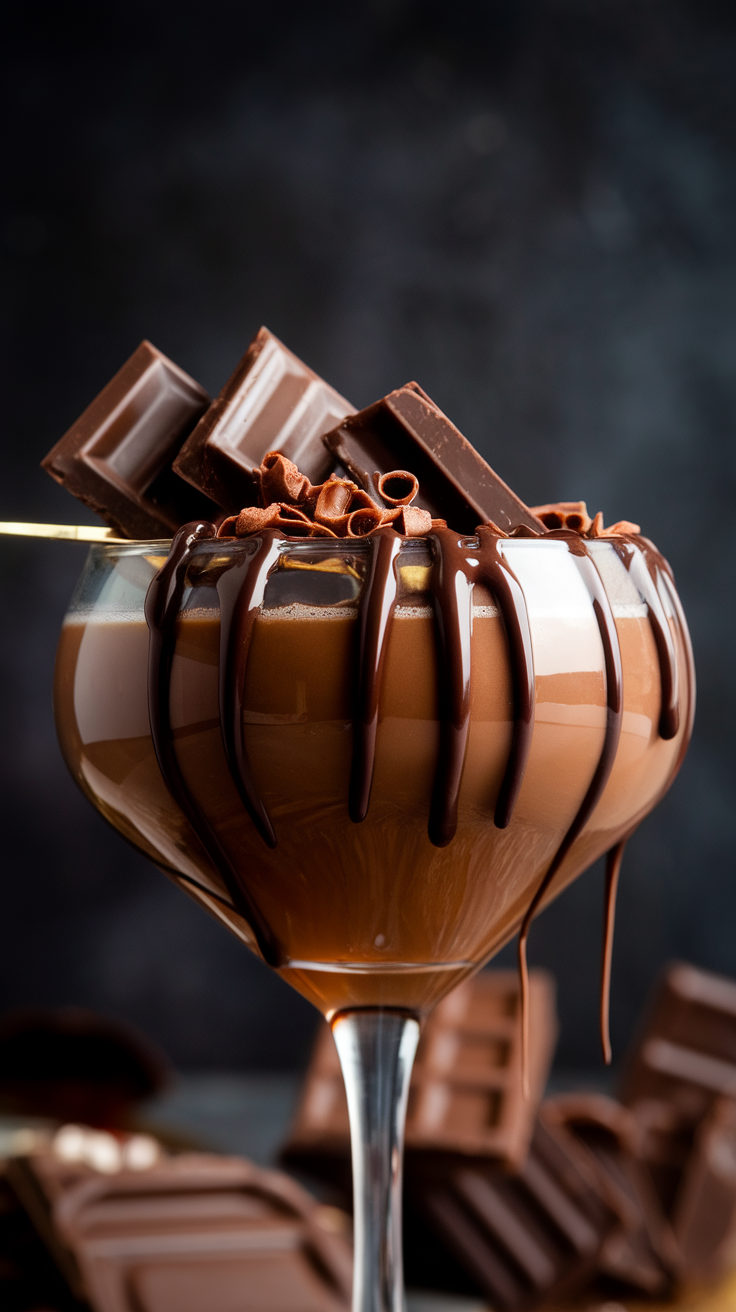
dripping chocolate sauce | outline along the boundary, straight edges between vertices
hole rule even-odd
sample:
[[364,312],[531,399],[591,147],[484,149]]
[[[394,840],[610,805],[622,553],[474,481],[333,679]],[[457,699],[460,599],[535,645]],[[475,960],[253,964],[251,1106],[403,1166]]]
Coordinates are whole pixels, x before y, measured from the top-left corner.
[[[442,527],[427,536],[435,560],[429,583],[439,650],[441,745],[432,794],[428,830],[433,845],[449,845],[456,831],[458,802],[469,732],[473,584],[483,584],[495,598],[504,623],[509,650],[513,693],[513,731],[509,756],[495,806],[494,821],[499,829],[509,825],[524,778],[534,729],[535,685],[531,632],[524,593],[501,548],[503,538],[492,526],[481,526],[473,540]],[[198,543],[216,536],[213,524],[197,523],[184,526],[175,536],[168,559],[148,589],[145,612],[150,631],[148,690],[152,738],[162,777],[221,876],[236,909],[249,922],[264,960],[275,968],[286,963],[282,952],[184,779],[176,761],[169,709],[169,684],[175,644],[175,631],[190,555]],[[216,582],[221,607],[219,700],[223,744],[230,772],[242,801],[265,844],[276,847],[276,835],[251,777],[244,737],[243,704],[248,648],[269,575],[287,538],[278,529],[267,529],[254,536],[255,552],[246,547]],[[353,757],[349,796],[349,817],[359,823],[368,813],[374,767],[381,684],[397,597],[396,561],[404,540],[389,526],[372,533],[371,559],[359,618]],[[543,536],[565,540],[590,596],[604,650],[607,706],[605,735],[600,757],[585,797],[532,898],[518,934],[524,1066],[528,1042],[528,973],[526,949],[530,924],[563,861],[593,813],[606,787],[617,753],[623,713],[621,653],[611,605],[584,538],[568,530],[553,530]],[[677,609],[668,565],[647,539],[609,538],[647,605],[658,657],[662,693],[659,731],[662,738],[673,738],[679,729],[679,696],[675,646],[661,596],[662,588]],[[609,852],[601,995],[601,1030],[604,1053],[609,1060],[608,999],[616,891],[624,840]]]

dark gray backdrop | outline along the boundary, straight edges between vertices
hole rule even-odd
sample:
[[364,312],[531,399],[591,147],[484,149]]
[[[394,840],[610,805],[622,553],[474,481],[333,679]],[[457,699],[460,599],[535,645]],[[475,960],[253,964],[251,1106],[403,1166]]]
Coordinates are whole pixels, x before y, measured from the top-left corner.
[[[670,557],[691,624],[700,682],[699,716],[690,756],[672,792],[631,843],[625,866],[615,960],[613,1029],[620,1050],[657,967],[673,953],[736,975],[736,885],[734,865],[734,541],[736,375],[735,12],[716,0],[534,0],[324,4],[110,2],[93,10],[25,6],[3,54],[3,314],[0,518],[91,519],[38,469],[38,461],[145,335],[216,392],[262,321],[359,406],[416,377],[527,502],[586,496],[591,511],[637,520]],[[84,554],[78,545],[1,542],[2,915],[0,919],[0,1005],[80,1002],[130,1017],[160,1041],[181,1066],[290,1067],[304,1060],[314,1013],[106,828],[68,779],[56,745],[49,698],[56,633]],[[531,956],[557,972],[564,1028],[559,1057],[570,1067],[595,1064],[601,880],[596,869],[535,925]]]

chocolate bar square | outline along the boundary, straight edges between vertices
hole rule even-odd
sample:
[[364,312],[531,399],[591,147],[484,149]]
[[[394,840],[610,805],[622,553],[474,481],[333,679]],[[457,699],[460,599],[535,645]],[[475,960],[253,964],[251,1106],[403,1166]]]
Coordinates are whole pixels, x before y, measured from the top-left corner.
[[419,479],[419,492],[414,504],[437,518],[444,518],[453,530],[471,535],[478,525],[491,521],[507,533],[521,525],[543,534],[545,526],[497,475],[475,449],[416,383],[410,383],[356,414],[351,415],[323,439],[338,463],[371,495],[376,496],[375,473],[381,474],[397,469],[407,469]]
[[192,378],[145,340],[43,460],[42,465],[53,478],[89,507],[122,536],[138,539],[168,538],[180,525],[196,518],[212,518],[218,508],[171,471],[171,461],[209,403],[208,395]]
[[336,465],[320,439],[342,419],[353,412],[353,407],[264,327],[257,334],[228,382],[188,439],[174,463],[174,471],[230,513],[236,513],[246,506],[257,504],[257,488],[252,476],[267,452],[277,450],[293,461],[314,485],[323,482]]

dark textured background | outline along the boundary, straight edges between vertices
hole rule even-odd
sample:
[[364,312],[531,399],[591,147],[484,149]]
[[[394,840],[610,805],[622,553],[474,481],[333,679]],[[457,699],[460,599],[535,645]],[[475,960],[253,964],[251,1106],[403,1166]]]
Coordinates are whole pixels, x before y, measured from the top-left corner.
[[[689,759],[670,795],[632,841],[624,869],[614,976],[614,1037],[620,1049],[657,967],[673,953],[736,975],[736,872],[734,858],[734,536],[736,377],[736,10],[724,0],[533,0],[326,4],[108,2],[104,7],[22,7],[2,57],[4,205],[0,233],[4,274],[0,518],[91,519],[37,467],[42,456],[145,335],[215,392],[262,321],[359,406],[415,376],[527,502],[585,496],[592,511],[639,521],[673,563],[692,629],[700,682],[699,714]],[[182,1067],[292,1067],[305,1058],[312,1011],[108,830],[67,778],[54,737],[49,694],[56,634],[84,555],[81,546],[2,541],[1,552],[2,887],[0,1004],[81,1002],[127,1016],[146,1028]],[[577,1068],[595,1064],[601,871],[581,879],[535,926],[531,954],[558,974],[564,1027],[559,1060]]]

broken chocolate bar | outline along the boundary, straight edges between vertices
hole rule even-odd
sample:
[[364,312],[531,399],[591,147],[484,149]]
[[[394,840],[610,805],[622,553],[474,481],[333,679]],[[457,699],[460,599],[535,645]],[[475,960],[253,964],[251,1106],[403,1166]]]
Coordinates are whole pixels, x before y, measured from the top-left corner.
[[64,1250],[77,1287],[98,1312],[224,1312],[237,1306],[240,1312],[262,1312],[266,1308],[309,1308],[311,1312],[343,1312],[350,1302],[351,1256],[345,1239],[334,1231],[332,1208],[323,1223],[323,1210],[299,1186],[278,1172],[260,1170],[246,1161],[195,1154],[169,1159],[146,1171],[126,1171],[110,1177],[77,1167],[74,1172],[48,1154],[39,1154],[18,1163],[12,1180],[19,1179],[21,1196],[35,1194],[34,1212],[45,1209],[47,1222],[44,1233],[56,1236],[55,1255]]
[[736,1097],[736,982],[678,962],[665,970],[626,1068],[621,1100],[631,1108],[642,1130],[642,1154],[650,1166],[666,1213],[672,1210],[697,1128],[718,1097]]
[[594,1275],[604,1243],[616,1228],[617,1218],[600,1191],[594,1178],[582,1171],[564,1136],[540,1122],[536,1127],[529,1154],[521,1167],[512,1174],[477,1158],[455,1166],[427,1164],[425,1170],[416,1170],[406,1184],[410,1202],[426,1219],[438,1242],[449,1249],[497,1309],[521,1309],[576,1292]]
[[609,1098],[590,1093],[575,1093],[547,1100],[541,1105],[540,1118],[546,1126],[569,1138],[568,1150],[577,1154],[580,1169],[595,1180],[600,1195],[618,1218],[618,1225],[605,1240],[598,1258],[597,1271],[652,1296],[661,1296],[667,1292],[679,1267],[679,1254],[676,1242],[659,1203],[652,1179],[644,1163],[637,1159],[638,1128],[631,1112]]
[[[452,991],[426,1020],[412,1075],[406,1124],[407,1172],[415,1155],[426,1151],[478,1155],[516,1165],[525,1159],[537,1109],[548,1075],[557,1035],[553,980],[545,971],[532,971],[530,979],[531,1042],[529,1059],[530,1095],[526,1100],[522,1093],[518,978],[515,972],[485,971]],[[348,1182],[349,1124],[343,1082],[332,1033],[326,1025],[320,1031],[297,1114],[281,1159],[300,1170],[345,1188]]]
[[717,1100],[697,1133],[694,1145],[687,1161],[674,1209],[673,1228],[680,1251],[683,1269],[690,1279],[701,1281],[716,1279],[732,1266],[736,1247],[736,1103],[732,1098]]
[[210,401],[205,391],[181,369],[145,340],[41,463],[54,479],[89,507],[122,536],[140,539],[166,538],[188,520],[217,515],[218,507],[171,471],[172,460]]
[[351,415],[323,439],[336,460],[364,490],[378,500],[375,476],[397,468],[410,469],[420,482],[416,505],[436,518],[443,518],[458,532],[472,534],[479,524],[491,522],[508,534],[521,526],[543,534],[545,526],[497,475],[417,384],[411,383],[356,414]]
[[276,450],[288,457],[313,484],[321,484],[336,464],[323,445],[320,438],[354,410],[352,406],[289,350],[264,327],[259,331],[235,371],[183,447],[174,463],[174,471],[232,515],[258,502],[258,487],[253,476],[267,452]]

